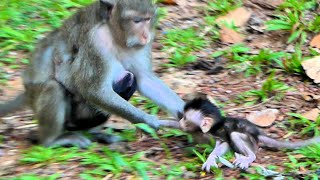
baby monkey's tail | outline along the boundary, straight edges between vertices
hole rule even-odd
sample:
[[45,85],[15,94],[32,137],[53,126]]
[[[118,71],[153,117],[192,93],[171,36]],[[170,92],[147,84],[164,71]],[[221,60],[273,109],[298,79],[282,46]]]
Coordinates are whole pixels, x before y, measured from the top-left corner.
[[258,137],[259,141],[260,142],[265,146],[270,148],[274,148],[283,149],[281,148],[290,149],[295,149],[301,147],[310,145],[318,143],[320,143],[320,136],[312,138],[306,140],[296,141],[298,142],[283,141],[277,140],[263,135],[259,135]]
[[19,110],[23,108],[26,104],[26,102],[25,93],[23,93],[19,95],[14,99],[10,101],[6,102],[2,104],[1,102],[0,106],[0,117],[2,117],[8,114]]

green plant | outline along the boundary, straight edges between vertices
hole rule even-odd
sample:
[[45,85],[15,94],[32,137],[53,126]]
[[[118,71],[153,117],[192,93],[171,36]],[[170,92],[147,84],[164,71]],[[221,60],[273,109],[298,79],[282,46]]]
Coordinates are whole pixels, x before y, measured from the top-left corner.
[[314,19],[310,21],[305,19],[305,11],[311,9],[315,7],[317,2],[314,0],[309,1],[301,0],[287,0],[280,6],[279,10],[283,10],[285,11],[274,16],[278,19],[271,20],[266,22],[267,30],[273,31],[280,30],[289,31],[290,35],[288,39],[288,44],[296,40],[300,39],[300,43],[302,44],[306,42],[307,34],[309,32],[319,32],[320,30],[319,23],[320,25],[320,17],[316,14]]
[[105,147],[102,150],[103,154],[99,154],[88,151],[84,152],[82,156],[81,164],[88,166],[94,167],[94,169],[86,171],[79,176],[85,179],[92,179],[101,178],[105,176],[109,170],[111,172],[115,175],[115,178],[119,178],[120,175],[124,172],[130,172],[140,176],[144,179],[149,179],[147,174],[148,170],[152,168],[152,163],[139,160],[144,156],[143,152],[134,155],[130,157],[128,156],[122,155],[118,152],[112,151]]
[[229,59],[234,63],[228,67],[235,69],[236,69],[237,72],[245,72],[245,76],[247,76],[254,75],[259,73],[264,72],[271,66],[275,66],[276,65],[282,67],[284,67],[282,63],[281,58],[285,56],[286,54],[282,52],[272,52],[271,50],[267,49],[261,49],[257,55],[252,55],[244,54],[251,50],[249,48],[242,44],[236,44],[227,49],[220,51],[216,51],[216,52],[212,54],[212,57],[224,56]]
[[168,13],[166,8],[162,7],[159,7],[157,11],[157,16],[158,20],[160,20],[164,19],[167,15],[167,13]]
[[234,59],[232,58],[236,55],[240,55],[246,53],[250,51],[250,47],[249,49],[245,44],[236,44],[231,46],[226,49],[214,52],[212,55],[212,57],[217,58],[215,57],[224,56],[230,59]]
[[[61,176],[58,174],[54,174],[50,176],[40,176],[32,174],[24,174],[13,178],[9,178],[9,180],[55,180],[59,178]],[[1,177],[0,179],[2,179]]]
[[296,45],[295,50],[296,51],[292,54],[286,54],[286,55],[283,59],[283,66],[285,71],[290,72],[302,74],[305,72],[301,64],[303,60],[302,53],[302,52],[299,45]]
[[113,131],[113,129],[111,128],[107,128],[104,133],[112,135],[120,136],[123,140],[131,142],[131,141],[135,141],[137,139],[136,134],[136,128],[129,129],[125,129],[120,132]]
[[143,123],[142,123],[135,124],[136,127],[151,135],[154,139],[159,139],[159,138],[155,130],[148,125]]
[[261,89],[256,90],[252,90],[245,92],[238,96],[239,99],[246,101],[247,101],[248,98],[250,100],[245,104],[247,105],[256,104],[254,103],[261,102],[265,102],[268,98],[273,97],[275,97],[276,100],[280,100],[284,95],[284,93],[290,90],[294,90],[295,89],[291,88],[284,83],[279,81],[275,79],[274,74],[274,72],[272,72],[265,82],[262,85]]
[[279,10],[289,9],[293,9],[299,13],[302,13],[307,10],[312,9],[315,7],[316,7],[317,1],[318,0],[286,0],[279,6]]
[[207,12],[212,15],[222,15],[226,14],[230,11],[235,9],[241,6],[242,5],[242,1],[240,0],[210,0],[208,3],[208,5]]
[[203,37],[198,35],[198,33],[193,29],[195,28],[190,28],[186,29],[174,29],[167,32],[165,36],[161,41],[161,42],[164,46],[163,50],[167,52],[171,52],[171,55],[169,59],[170,60],[170,64],[165,64],[165,66],[170,66],[177,67],[182,66],[188,63],[193,62],[196,60],[196,56],[192,55],[193,50],[194,51],[201,50],[207,44]]
[[319,170],[320,163],[320,145],[318,144],[314,144],[314,145],[302,148],[288,153],[289,161],[284,163],[285,167],[286,167],[286,171],[291,173],[294,172],[298,174],[299,174],[299,171],[302,167],[307,170],[307,173],[305,173],[305,179],[318,179],[317,171]]
[[165,128],[163,134],[160,136],[164,138],[173,137],[179,137],[186,136],[188,141],[188,143],[192,143],[193,142],[193,138],[191,134],[188,133],[178,129]]
[[204,27],[201,28],[205,30],[203,30],[205,34],[206,35],[210,36],[213,41],[214,39],[214,41],[219,39],[220,37],[220,32],[219,27],[220,27],[216,20],[217,18],[213,16],[205,16],[204,19],[205,23]]
[[279,52],[272,52],[271,50],[267,49],[261,49],[257,55],[241,55],[235,54],[232,60],[237,62],[229,67],[235,68],[238,72],[244,71],[246,76],[254,75],[259,73],[264,72],[271,66],[278,65],[278,66],[282,66],[281,58],[284,57],[285,53]]
[[320,116],[318,117],[316,121],[312,121],[306,118],[300,114],[294,113],[288,113],[288,115],[292,117],[287,121],[290,123],[291,128],[302,128],[299,134],[304,135],[304,134],[308,134],[310,133],[316,135],[320,135]]
[[[45,33],[60,26],[63,18],[64,19],[71,15],[76,9],[93,1],[94,0],[57,0],[53,1],[49,0],[44,0],[40,1],[34,0],[2,0],[0,3],[0,54],[0,68],[5,65],[11,68],[17,68],[20,63],[24,63],[28,61],[24,57],[26,52],[28,53],[32,51],[37,40],[44,36]],[[7,78],[5,74],[7,73],[0,69],[0,83],[5,83]]]
[[158,113],[160,110],[159,106],[158,106],[149,99],[145,97],[141,96],[136,96],[132,98],[131,97],[130,101],[132,104],[137,105],[142,105],[143,110],[144,110],[153,115],[158,114]]
[[66,163],[68,159],[69,160],[75,157],[79,156],[79,149],[75,147],[71,148],[47,148],[40,146],[35,146],[23,152],[23,157],[20,161],[23,163],[34,164],[40,164],[44,166],[45,166],[52,163]]

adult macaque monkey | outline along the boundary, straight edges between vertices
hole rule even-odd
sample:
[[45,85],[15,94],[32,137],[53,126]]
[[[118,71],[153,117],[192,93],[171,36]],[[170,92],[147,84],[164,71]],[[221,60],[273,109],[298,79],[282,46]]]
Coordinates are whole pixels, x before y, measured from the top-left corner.
[[201,168],[209,173],[211,167],[218,167],[216,161],[220,157],[222,156],[230,149],[234,150],[236,158],[234,164],[242,169],[246,169],[256,158],[256,153],[259,147],[259,142],[263,147],[282,149],[280,148],[293,149],[317,143],[320,143],[320,137],[316,137],[301,141],[296,142],[282,141],[271,138],[266,135],[254,124],[244,119],[229,117],[223,117],[221,114],[219,109],[207,99],[203,97],[198,97],[186,103],[184,110],[184,116],[179,122],[167,120],[168,121],[161,121],[161,125],[171,127],[180,128],[185,131],[190,132],[198,132],[207,133],[216,138],[216,144],[214,149],[211,153]]
[[[185,103],[152,72],[151,59],[151,44],[153,39],[156,9],[150,0],[101,0],[81,9],[74,15],[65,21],[63,26],[51,33],[39,43],[29,66],[26,70],[23,77],[25,92],[14,100],[0,106],[0,115],[5,115],[7,111],[18,109],[22,104],[31,106],[39,123],[39,134],[40,142],[45,146],[74,146],[87,147],[91,141],[87,138],[73,131],[78,130],[87,130],[91,128],[95,129],[105,122],[111,112],[135,123],[145,123],[154,128],[159,128],[159,121],[157,117],[147,114],[141,110],[134,107],[127,101],[136,89],[143,95],[151,99],[158,105],[166,109],[176,118],[180,116]],[[117,138],[93,131],[96,138],[103,142],[115,142]]]

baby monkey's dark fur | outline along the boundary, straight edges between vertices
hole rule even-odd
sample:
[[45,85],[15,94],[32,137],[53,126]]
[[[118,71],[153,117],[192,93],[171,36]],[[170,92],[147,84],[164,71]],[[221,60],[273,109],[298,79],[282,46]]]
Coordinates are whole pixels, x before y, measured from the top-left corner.
[[203,164],[202,169],[210,172],[211,166],[217,167],[216,159],[226,153],[230,148],[235,151],[236,158],[234,164],[242,169],[246,169],[256,158],[256,153],[258,149],[258,143],[265,147],[274,148],[278,149],[283,148],[292,149],[320,142],[320,137],[316,137],[306,140],[296,142],[282,141],[276,140],[267,136],[254,124],[245,119],[230,117],[223,117],[218,107],[213,104],[206,98],[201,96],[193,99],[187,103],[184,108],[184,117],[177,123],[162,122],[163,126],[168,126],[181,128],[183,130],[189,132],[200,132],[212,134],[216,139],[216,145],[214,149],[207,159],[207,161]]

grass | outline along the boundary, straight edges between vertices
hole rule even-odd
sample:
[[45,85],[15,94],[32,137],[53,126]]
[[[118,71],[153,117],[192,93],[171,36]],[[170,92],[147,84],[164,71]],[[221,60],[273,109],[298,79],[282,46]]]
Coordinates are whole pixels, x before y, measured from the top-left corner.
[[141,106],[143,110],[153,115],[155,115],[159,113],[160,111],[160,107],[158,106],[149,99],[145,97],[141,96],[135,96],[131,98],[130,101],[133,105],[137,106]]
[[[294,173],[295,174],[301,175],[302,174],[304,179],[313,179],[317,180],[319,178],[320,154],[320,147],[319,143],[314,145],[310,146],[299,149],[289,153],[288,152],[289,162],[284,163],[284,164],[286,168],[286,173],[290,174]],[[300,169],[301,170],[305,170],[305,171],[301,173]]]
[[185,29],[174,29],[167,31],[164,37],[161,41],[161,42],[164,46],[163,51],[169,52],[170,54],[170,63],[164,65],[166,66],[177,67],[179,67],[191,62],[195,62],[197,58],[193,53],[195,51],[202,50],[200,49],[204,48],[207,44],[203,36],[199,36],[199,32],[194,28],[189,28]]
[[[143,151],[133,154],[123,154],[116,151],[112,151],[105,146],[99,146],[95,144],[84,150],[75,147],[71,148],[64,148],[60,147],[56,148],[45,148],[41,146],[35,146],[24,151],[22,155],[23,156],[20,162],[25,165],[36,165],[43,168],[56,163],[63,164],[68,164],[78,162],[87,170],[79,174],[79,178],[87,180],[96,179],[100,179],[111,173],[112,177],[117,179],[123,175],[129,175],[133,177],[144,179],[149,179],[154,176],[165,177],[168,179],[175,179],[181,177],[186,170],[191,171],[196,171],[197,169],[194,165],[194,161],[182,162],[177,164],[173,161],[168,161],[162,164],[153,162],[152,160],[146,160],[145,153]],[[24,174],[13,178],[14,179],[46,179],[44,178],[52,179],[56,179],[60,176],[58,174],[50,176],[41,176],[30,174]],[[160,139],[155,130],[144,124],[135,124],[137,128],[142,130],[151,136],[156,140],[160,140]],[[162,135],[163,138],[184,136],[191,138],[189,134],[179,131],[166,129]],[[172,155],[166,144],[160,142],[161,146],[164,150],[172,159]],[[136,134],[135,131],[130,133]]]
[[290,35],[287,42],[290,43],[299,40],[300,44],[304,44],[307,40],[307,33],[316,33],[320,32],[320,16],[314,12],[312,13],[313,17],[312,19],[306,17],[307,12],[311,13],[310,9],[315,9],[317,5],[317,0],[287,0],[278,8],[278,14],[275,15],[276,19],[271,20],[266,22],[267,30],[272,31],[281,30],[289,32]]
[[78,152],[78,148],[47,148],[40,146],[35,146],[23,152],[23,157],[20,161],[23,163],[34,164],[38,164],[42,166],[46,166],[52,163],[65,163],[66,161],[76,157],[79,156]]
[[288,121],[290,124],[290,128],[293,129],[297,129],[297,128],[301,129],[299,132],[300,135],[310,134],[318,136],[319,134],[320,136],[320,116],[318,117],[316,121],[312,121],[306,118],[300,114],[294,113],[288,113],[288,114],[290,117]]
[[[246,77],[260,74],[264,72],[269,72],[270,70],[279,69],[283,70],[290,74],[292,73],[304,75],[305,72],[301,64],[304,60],[310,58],[308,57],[303,57],[301,44],[297,43],[295,46],[295,50],[293,53],[277,52],[272,51],[268,49],[262,49],[256,54],[249,54],[251,49],[243,44],[236,44],[229,47],[223,50],[217,51],[212,54],[212,57],[215,58],[221,56],[225,57],[230,60],[228,67],[233,69],[237,72],[243,72]],[[312,57],[320,54],[316,51],[310,48],[309,53]]]
[[[40,176],[33,174],[24,174],[13,178],[9,178],[9,180],[55,180],[59,178],[60,176],[59,174],[55,174],[50,176]],[[0,178],[0,180],[2,180],[2,178]]]
[[229,67],[234,69],[238,72],[244,72],[245,76],[247,76],[256,75],[260,73],[265,72],[272,67],[283,67],[281,58],[285,57],[286,54],[282,52],[274,52],[268,49],[262,49],[257,53],[259,54],[254,55],[246,54],[251,50],[243,44],[235,44],[237,45],[233,45],[226,49],[219,51],[214,52],[212,55],[213,58],[220,57],[218,56],[223,56],[229,59],[231,64]]
[[6,83],[8,77],[6,71],[1,67],[19,68],[21,64],[25,64],[29,62],[28,57],[24,57],[34,49],[35,43],[49,31],[60,26],[62,22],[62,19],[64,19],[71,15],[76,9],[93,1],[94,0],[58,0],[54,1],[48,0],[39,1],[35,0],[2,0],[0,3],[0,76],[0,84]]
[[248,90],[250,91],[245,92],[238,96],[240,100],[240,102],[245,101],[246,103],[244,104],[249,105],[250,105],[254,104],[258,102],[264,102],[268,100],[269,98],[273,97],[277,100],[281,100],[286,92],[294,90],[295,89],[288,86],[284,83],[279,81],[275,78],[275,75],[273,71],[269,76],[263,83],[260,89]]
[[242,1],[240,0],[209,0],[208,2],[208,6],[206,10],[207,14],[211,16],[220,15],[224,15],[228,13],[228,12],[237,8],[241,6],[242,5]]

